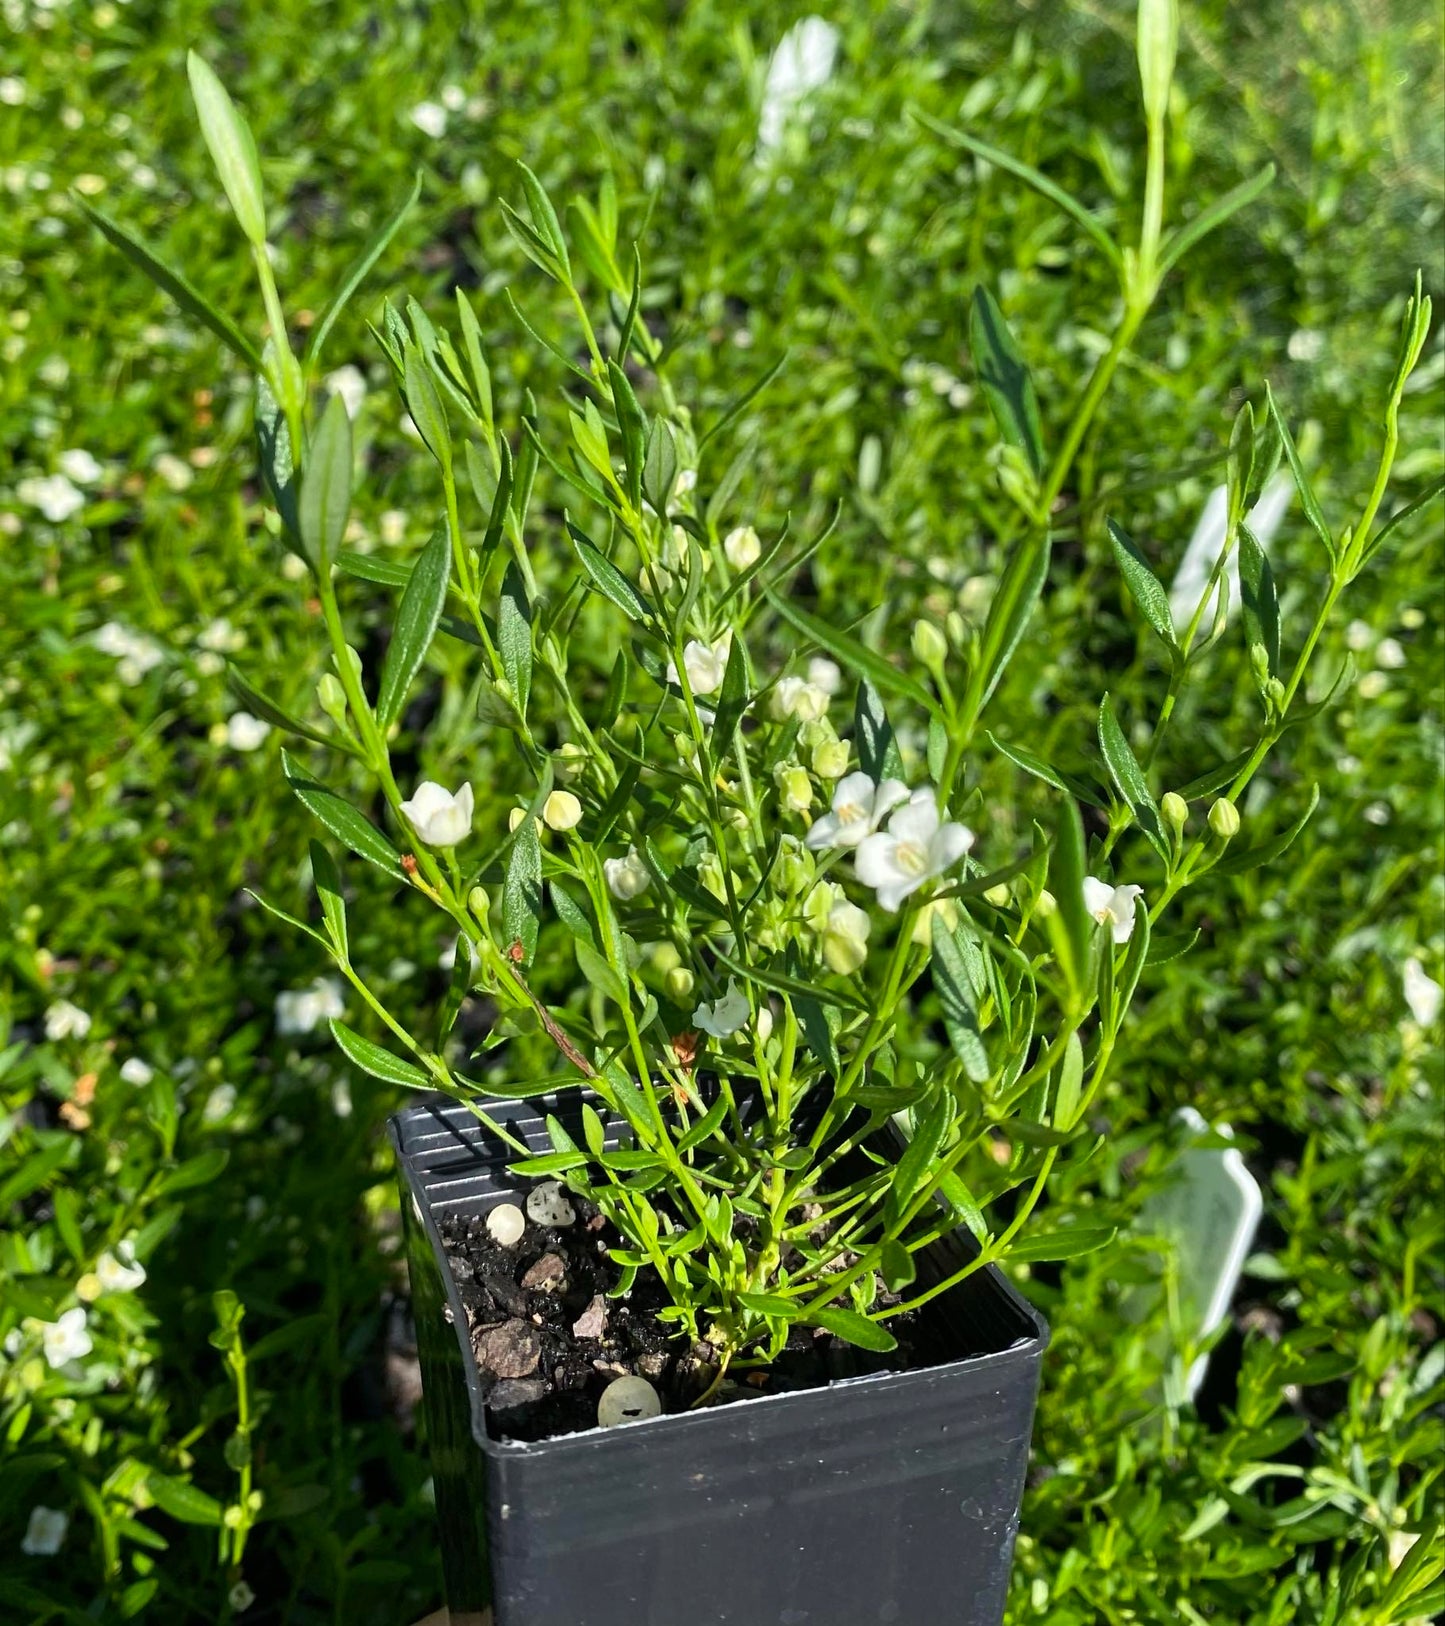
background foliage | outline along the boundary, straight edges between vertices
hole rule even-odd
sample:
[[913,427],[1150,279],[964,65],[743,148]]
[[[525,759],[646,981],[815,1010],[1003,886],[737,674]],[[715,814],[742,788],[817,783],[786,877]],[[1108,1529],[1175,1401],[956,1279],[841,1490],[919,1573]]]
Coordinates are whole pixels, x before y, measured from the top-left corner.
[[[304,713],[318,675],[305,585],[287,577],[254,475],[247,392],[219,348],[105,249],[68,196],[72,188],[142,227],[238,320],[251,320],[243,241],[228,226],[183,86],[184,49],[202,48],[246,107],[284,211],[277,271],[293,308],[319,307],[359,244],[422,169],[423,203],[328,348],[375,386],[359,415],[367,468],[353,545],[409,557],[430,532],[437,495],[409,444],[364,319],[398,285],[440,313],[457,281],[474,291],[508,411],[547,362],[523,336],[503,291],[550,333],[563,321],[502,230],[497,202],[524,156],[558,198],[615,174],[626,221],[648,220],[648,308],[678,394],[710,416],[787,348],[791,358],[726,449],[750,449],[738,511],[812,530],[843,504],[818,594],[840,621],[868,612],[902,630],[921,606],[967,608],[994,566],[995,436],[966,351],[966,298],[981,277],[996,285],[1039,383],[1046,430],[1062,421],[1113,312],[1106,270],[1042,199],[917,132],[909,102],[1026,156],[1097,206],[1128,211],[1139,153],[1130,7],[1100,4],[965,8],[859,0],[839,9],[839,70],[768,169],[752,160],[766,57],[801,7],[474,5],[466,8],[5,4],[0,105],[0,911],[0,1336],[63,1311],[103,1252],[133,1237],[146,1284],[94,1301],[83,1381],[48,1366],[33,1338],[0,1357],[0,1602],[20,1619],[224,1619],[291,1621],[404,1622],[437,1600],[384,1118],[398,1103],[275,1003],[320,972],[309,946],[249,905],[246,884],[304,908],[307,814],[279,791],[276,735],[248,750],[221,656]],[[1055,1324],[1011,1608],[1014,1621],[1391,1621],[1431,1612],[1389,1578],[1441,1499],[1441,1024],[1416,1025],[1400,988],[1409,955],[1442,978],[1440,509],[1356,587],[1357,625],[1335,631],[1323,665],[1357,662],[1343,699],[1258,785],[1246,821],[1295,807],[1318,780],[1322,806],[1285,865],[1200,890],[1201,948],[1151,984],[1092,1156],[1075,1158],[1053,1200],[1125,1227],[1164,1169],[1180,1105],[1232,1124],[1266,1193],[1266,1224],[1197,1408],[1168,1404],[1152,1330],[1122,1324],[1118,1297],[1149,1263],[1142,1245],[1038,1275],[1027,1287]],[[1105,499],[1167,575],[1184,548],[1239,399],[1275,383],[1327,509],[1359,496],[1409,277],[1443,292],[1439,21],[1431,7],[1323,2],[1276,12],[1203,4],[1186,16],[1172,160],[1182,208],[1275,160],[1278,183],[1171,278],[1085,452],[1045,601],[1009,693],[1021,740],[1086,741],[1098,693],[1132,694],[1155,659],[1119,585],[1100,520]],[[355,945],[370,974],[440,998],[446,948],[422,917],[369,914],[389,926]],[[1437,332],[1406,404],[1399,501],[1440,473],[1444,352]],[[475,722],[444,659],[434,669],[442,754],[481,784],[504,745]],[[213,1344],[221,1288],[244,1304],[249,1453],[237,1443],[236,1366]],[[1222,753],[1254,699],[1247,679],[1188,722]],[[1315,544],[1295,510],[1274,548],[1285,603]],[[70,1514],[58,1557],[20,1552],[36,1504]],[[244,1505],[246,1475],[265,1496],[238,1567],[236,1512],[220,1558],[215,1520]],[[1028,787],[999,783],[990,805],[1027,828]],[[64,1037],[46,1013],[65,998],[93,1019]]]

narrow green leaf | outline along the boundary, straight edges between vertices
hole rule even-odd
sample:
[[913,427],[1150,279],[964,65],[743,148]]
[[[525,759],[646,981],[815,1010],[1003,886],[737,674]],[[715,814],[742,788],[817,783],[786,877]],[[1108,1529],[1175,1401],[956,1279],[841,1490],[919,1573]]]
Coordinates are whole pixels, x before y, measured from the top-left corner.
[[1254,176],[1239,184],[1207,206],[1165,240],[1159,260],[1159,274],[1161,278],[1200,241],[1261,195],[1274,182],[1276,166],[1271,162]]
[[1398,509],[1380,528],[1369,541],[1363,556],[1362,564],[1368,562],[1395,532],[1445,493],[1445,477],[1440,477],[1427,487],[1422,495]]
[[1019,1262],[1061,1261],[1078,1257],[1105,1247],[1116,1235],[1115,1227],[1085,1227],[1079,1226],[1048,1232],[1025,1232],[1008,1248],[1006,1257]]
[[968,972],[961,943],[939,914],[935,913],[932,920],[933,976],[943,1010],[945,1027],[955,1053],[963,1065],[967,1077],[974,1083],[983,1084],[989,1079],[991,1071],[979,1024],[975,990]]
[[1054,767],[1021,746],[1001,740],[990,731],[987,736],[996,749],[1019,768],[1083,802],[1096,807],[1103,807],[1106,803],[1097,788],[1075,775]]
[[895,1240],[883,1242],[879,1270],[885,1285],[891,1291],[897,1291],[909,1285],[916,1279],[917,1269],[914,1257],[903,1244]]
[[[729,749],[735,732],[749,702],[749,693],[746,646],[742,637],[734,637],[731,643],[712,730],[712,747],[714,758],[720,761]],[[694,548],[690,553],[695,559],[701,556]]]
[[146,1488],[155,1504],[163,1512],[183,1523],[215,1527],[222,1526],[224,1511],[220,1502],[190,1483],[151,1469],[146,1475]]
[[324,745],[335,747],[339,741],[301,721],[262,694],[248,683],[236,668],[227,663],[227,685],[248,712],[283,730]]
[[351,1062],[365,1072],[390,1083],[417,1089],[433,1089],[436,1081],[426,1072],[359,1034],[339,1019],[331,1018],[329,1025],[335,1042]]
[[566,518],[565,523],[579,560],[595,588],[636,622],[647,624],[654,618],[652,608],[631,583],[570,519]]
[[643,489],[650,504],[658,515],[665,517],[677,473],[678,463],[674,433],[665,418],[657,417],[653,421],[648,439],[643,474]]
[[1114,520],[1108,519],[1107,526],[1115,557],[1132,597],[1152,629],[1171,650],[1178,647],[1167,592],[1142,557],[1131,537]]
[[939,1190],[952,1209],[963,1221],[968,1230],[978,1242],[984,1243],[988,1240],[989,1232],[983,1213],[961,1176],[954,1172],[948,1172],[940,1179]]
[[1337,557],[1336,545],[1320,505],[1302,465],[1297,449],[1268,383],[1266,383],[1266,395],[1269,413],[1274,424],[1307,519],[1325,546],[1332,560]]
[[497,626],[498,646],[505,674],[513,689],[517,713],[525,720],[530,691],[533,664],[532,609],[520,571],[514,563],[508,566],[503,579]]
[[798,1301],[775,1294],[751,1292],[741,1292],[736,1295],[738,1304],[755,1314],[778,1319],[796,1320],[802,1307]]
[[1049,921],[1056,950],[1075,1000],[1081,996],[1086,984],[1086,971],[1094,924],[1085,904],[1083,883],[1086,877],[1085,837],[1078,807],[1071,797],[1066,797],[1060,807],[1049,871],[1050,888],[1056,900],[1056,911]]
[[722,1125],[727,1116],[728,1102],[720,1093],[717,1099],[703,1116],[686,1131],[677,1142],[678,1153],[685,1153],[707,1141]]
[[449,426],[443,404],[426,357],[413,343],[407,342],[403,348],[403,382],[407,409],[424,443],[445,471],[450,469],[453,460]]
[[[831,985],[819,986],[783,972],[745,964],[719,949],[714,950],[719,962],[738,977],[771,990],[795,998],[812,998],[859,1013],[866,1013],[869,1008],[860,998],[849,991]],[[677,884],[679,872],[674,872],[673,885]]]
[[1036,480],[1042,477],[1044,458],[1040,413],[1032,379],[1022,353],[991,292],[981,284],[974,291],[969,320],[969,342],[977,376],[1004,442],[1022,452]]
[[1066,1132],[1071,1131],[1076,1125],[1081,1104],[1084,1059],[1081,1041],[1076,1030],[1070,1034],[1058,1069],[1052,1118],[1054,1127]]
[[535,953],[541,915],[542,879],[540,839],[535,818],[526,815],[517,828],[508,860],[503,887],[503,919],[504,949],[511,952],[520,945],[522,965],[529,965]]
[[771,587],[763,587],[763,594],[774,611],[812,642],[832,655],[857,675],[870,680],[878,690],[902,695],[930,713],[936,710],[936,701],[916,680],[893,666],[889,661],[854,638],[794,604]]
[[902,758],[882,699],[874,685],[865,678],[859,685],[855,701],[854,742],[862,769],[876,782],[889,778],[904,778]]
[[729,406],[722,415],[697,442],[698,457],[710,441],[723,432],[744,413],[753,400],[767,387],[782,369],[789,358],[789,351],[784,351],[777,361],[737,398]]
[[579,968],[588,984],[616,1005],[624,1009],[629,1004],[627,987],[621,975],[601,954],[586,941],[579,938],[574,943]]
[[1162,826],[1157,805],[1149,789],[1140,765],[1117,720],[1110,697],[1106,694],[1101,702],[1098,715],[1098,733],[1101,750],[1112,780],[1133,815],[1135,822],[1158,852],[1169,861],[1170,845]]
[[353,468],[352,426],[340,394],[331,396],[312,441],[302,474],[298,515],[302,543],[318,574],[329,574],[333,559],[340,549],[349,517]]
[[891,1229],[898,1223],[933,1164],[952,1117],[952,1101],[945,1092],[939,1090],[920,1118],[916,1118],[910,1138],[895,1167],[884,1209],[883,1221],[885,1229]]
[[271,915],[314,940],[324,948],[329,950],[331,946],[325,935],[271,901],[262,894],[251,888],[245,888],[245,893]]
[[406,561],[344,550],[336,556],[335,564],[342,573],[355,578],[382,585],[404,588],[410,579],[415,561]]
[[314,367],[335,324],[355,293],[389,246],[419,198],[422,177],[419,169],[407,194],[399,206],[374,235],[344,275],[336,292],[328,302],[311,330],[304,353],[308,367]]
[[340,958],[345,960],[348,954],[348,938],[345,901],[342,892],[339,869],[328,848],[318,840],[312,839],[309,846],[313,879],[328,932]]
[[212,68],[192,50],[187,57],[187,71],[202,133],[225,192],[241,229],[254,248],[265,252],[266,222],[258,155],[252,132]]
[[635,508],[640,508],[641,502],[647,434],[647,423],[632,386],[623,369],[614,362],[608,361],[609,382],[622,441],[629,499]]
[[793,1003],[807,1047],[835,1079],[841,1071],[841,1063],[837,1047],[833,1021],[829,1012],[835,1013],[835,1008],[826,1005],[813,994],[793,996]]
[[445,526],[439,527],[413,566],[397,611],[395,625],[385,659],[376,707],[376,718],[383,732],[399,717],[412,684],[435,635],[445,601],[450,576],[451,546]]
[[1215,873],[1223,875],[1240,874],[1275,861],[1285,853],[1304,829],[1317,807],[1320,799],[1320,788],[1317,782],[1312,786],[1307,805],[1302,813],[1283,831],[1269,840],[1252,847],[1236,850],[1232,846],[1225,857],[1213,867]]
[[348,802],[327,787],[307,777],[298,763],[283,750],[282,757],[283,773],[298,798],[318,820],[351,850],[398,880],[405,880],[405,874],[397,851],[380,831]]
[[1280,664],[1280,614],[1277,594],[1268,557],[1249,525],[1241,520],[1239,527],[1239,575],[1242,614],[1247,642],[1252,647],[1260,647],[1264,650],[1269,676],[1277,677]]
[[804,1318],[811,1324],[819,1326],[850,1344],[879,1353],[887,1353],[897,1348],[897,1339],[880,1324],[852,1310],[829,1305],[812,1312]]
[[559,264],[566,279],[570,282],[570,265],[565,238],[556,212],[546,191],[531,169],[524,163],[518,161],[533,227]]
[[979,712],[986,705],[1001,679],[1026,629],[1047,577],[1053,539],[1046,533],[1021,537],[1007,561],[987,617],[981,642],[978,668],[982,682],[982,692],[977,704]]
[[520,1160],[509,1165],[509,1172],[526,1177],[543,1177],[567,1172],[585,1166],[589,1160],[587,1154],[579,1150],[565,1153],[551,1153]]

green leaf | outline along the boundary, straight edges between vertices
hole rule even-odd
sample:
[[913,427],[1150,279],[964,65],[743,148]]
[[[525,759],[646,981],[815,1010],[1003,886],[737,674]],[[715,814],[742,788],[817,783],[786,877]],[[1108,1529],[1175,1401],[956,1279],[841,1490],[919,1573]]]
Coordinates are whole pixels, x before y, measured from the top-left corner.
[[340,572],[354,578],[392,587],[405,587],[414,567],[414,561],[404,561],[377,555],[368,555],[347,550],[338,554],[335,563]]
[[1066,798],[1060,809],[1048,876],[1057,907],[1049,923],[1056,951],[1075,1000],[1079,999],[1086,985],[1088,958],[1094,923],[1086,907],[1083,884],[1086,876],[1085,839],[1079,810],[1072,798]]
[[376,718],[383,733],[399,717],[412,684],[435,635],[445,602],[450,575],[451,545],[445,526],[438,528],[413,566],[398,608],[393,635],[386,654],[376,707]]
[[309,844],[313,881],[319,898],[326,927],[340,958],[345,959],[348,953],[348,939],[345,902],[342,893],[339,869],[328,848],[313,838]]
[[917,1278],[917,1268],[913,1255],[897,1240],[883,1242],[879,1270],[885,1285],[891,1291],[897,1291],[909,1285]]
[[1325,546],[1332,560],[1337,557],[1336,545],[1320,505],[1302,465],[1297,449],[1268,383],[1266,383],[1266,395],[1269,412],[1277,432],[1307,519]]
[[1241,604],[1246,637],[1249,646],[1263,649],[1270,677],[1278,676],[1280,662],[1280,615],[1277,594],[1268,557],[1249,525],[1242,521],[1239,525],[1239,571]]
[[1066,1042],[1064,1055],[1059,1065],[1052,1118],[1053,1126],[1065,1132],[1071,1131],[1076,1125],[1081,1105],[1084,1060],[1082,1044],[1075,1030],[1070,1033]]
[[895,1167],[883,1213],[884,1229],[891,1229],[900,1221],[919,1187],[930,1171],[952,1118],[952,1102],[946,1092],[939,1090],[921,1118],[916,1117],[910,1138]]
[[705,1142],[721,1127],[727,1116],[728,1104],[726,1097],[720,1094],[717,1099],[703,1116],[686,1131],[677,1142],[678,1153],[684,1153]]
[[1039,408],[1032,380],[1022,353],[990,291],[981,284],[974,291],[969,320],[969,344],[978,378],[1003,440],[1024,454],[1036,481],[1043,477],[1044,456]]
[[941,1176],[938,1189],[955,1213],[963,1219],[965,1225],[977,1241],[984,1243],[988,1240],[989,1232],[982,1212],[968,1187],[956,1172],[951,1171]]
[[351,1062],[363,1071],[387,1082],[407,1087],[427,1090],[435,1088],[435,1080],[426,1072],[359,1034],[339,1019],[331,1018],[329,1025],[335,1042]]
[[[740,637],[734,637],[731,642],[712,729],[712,748],[715,761],[720,761],[729,749],[735,732],[749,701],[748,668],[745,641]],[[691,550],[693,557],[698,557],[698,550]]]
[[372,270],[395,236],[418,200],[422,177],[418,169],[407,195],[397,209],[382,225],[344,275],[337,291],[327,303],[312,329],[304,353],[307,366],[315,365],[333,327],[356,291]]
[[785,350],[775,363],[729,405],[722,415],[697,441],[697,452],[699,456],[709,442],[724,431],[743,414],[755,398],[766,388],[782,369],[789,358],[789,352]]
[[802,1307],[798,1301],[780,1295],[754,1292],[741,1292],[736,1295],[737,1301],[742,1307],[755,1314],[779,1319],[796,1320]]
[[647,600],[641,596],[633,585],[570,519],[566,517],[565,522],[579,560],[595,588],[633,620],[645,625],[653,619],[653,611]]
[[570,1152],[551,1153],[520,1160],[508,1166],[511,1173],[528,1177],[543,1177],[567,1172],[585,1166],[589,1160],[587,1154],[579,1150]]
[[179,270],[167,264],[145,240],[131,228],[120,223],[87,201],[77,197],[75,201],[106,239],[185,311],[208,327],[253,373],[260,374],[264,368],[260,352],[235,323],[210,303]]
[[283,749],[282,756],[283,773],[298,798],[318,820],[351,850],[398,880],[406,879],[399,854],[383,834],[352,805],[327,787],[305,776],[298,763]]
[[532,627],[532,608],[521,573],[513,562],[508,566],[503,579],[497,627],[499,651],[505,674],[513,690],[518,713],[524,720],[530,694],[533,660]]
[[1445,477],[1439,477],[1427,488],[1421,496],[1403,506],[1392,515],[1369,540],[1362,559],[1362,564],[1368,562],[1395,532],[1445,493]]
[[187,57],[187,71],[202,133],[237,221],[253,247],[264,253],[266,240],[266,221],[258,155],[252,132],[211,67],[192,50]]
[[1009,1246],[1005,1257],[1020,1262],[1060,1261],[1075,1258],[1105,1247],[1116,1235],[1115,1227],[1084,1227],[1080,1226],[1042,1233],[1025,1233]]
[[1142,557],[1131,537],[1114,520],[1108,519],[1107,526],[1115,557],[1132,597],[1152,629],[1171,650],[1178,648],[1167,592]]
[[220,1502],[186,1481],[150,1469],[146,1477],[146,1487],[155,1503],[162,1511],[181,1522],[190,1524],[218,1527],[223,1523],[224,1511]]
[[774,611],[812,642],[832,655],[857,675],[871,681],[878,690],[902,695],[930,713],[937,709],[932,696],[913,678],[896,668],[885,658],[851,636],[803,610],[771,587],[764,586],[763,594]]
[[659,516],[665,516],[677,473],[678,463],[675,440],[671,427],[665,419],[659,417],[654,419],[648,441],[643,474],[643,489],[649,502]]
[[1096,788],[1078,776],[1053,767],[1042,759],[1020,746],[1001,740],[991,732],[986,734],[995,749],[1021,769],[1086,804],[1101,808],[1106,804]]
[[340,549],[349,517],[353,464],[352,427],[340,394],[331,396],[311,445],[302,475],[298,515],[302,543],[318,575],[329,573],[333,559]]
[[1277,170],[1272,161],[1254,176],[1239,184],[1207,206],[1164,241],[1157,272],[1161,278],[1197,243],[1262,194],[1273,182]]
[[540,838],[536,819],[529,814],[518,825],[508,860],[503,887],[503,949],[509,952],[520,944],[522,965],[529,965],[535,953],[541,915],[542,879]]
[[962,946],[938,912],[932,918],[933,976],[943,1010],[945,1027],[955,1053],[963,1065],[967,1077],[974,1083],[983,1084],[989,1079],[991,1070],[979,1025],[975,992],[967,970]]
[[625,1008],[629,1003],[626,983],[616,969],[594,948],[585,940],[577,938],[574,945],[579,967],[588,984],[620,1007]]
[[834,1078],[841,1070],[833,1022],[828,1014],[835,1007],[827,1006],[815,995],[793,995],[793,1003],[807,1047]]
[[811,1312],[804,1318],[809,1323],[820,1327],[849,1343],[858,1347],[881,1353],[887,1353],[897,1348],[897,1339],[880,1324],[852,1310],[833,1306],[828,1306]]
[[1170,855],[1170,845],[1161,823],[1157,805],[1147,785],[1142,769],[1117,720],[1110,696],[1106,694],[1101,703],[1098,715],[1098,732],[1101,750],[1113,782],[1131,811],[1135,821],[1158,852],[1168,862]]
[[213,1148],[184,1161],[160,1179],[151,1192],[151,1197],[156,1200],[175,1193],[211,1183],[223,1172],[229,1161],[229,1151],[219,1148]]
[[1025,631],[1048,575],[1052,544],[1051,537],[1046,533],[1026,536],[1017,543],[1006,564],[985,623],[978,662],[978,678],[970,687],[982,686],[976,709],[980,712],[995,690]]
[[865,1013],[870,1009],[859,997],[848,991],[829,986],[821,987],[783,972],[744,964],[719,949],[714,949],[717,960],[730,971],[742,979],[794,998],[812,998],[859,1013]]
[[570,264],[566,243],[557,214],[545,189],[530,168],[519,160],[518,164],[534,229],[560,265],[566,280],[570,281]]
[[403,345],[403,383],[407,409],[424,443],[445,472],[450,470],[452,461],[450,432],[445,410],[427,359],[414,343],[408,342]]
[[634,508],[640,508],[641,502],[647,432],[646,420],[631,384],[622,368],[610,360],[607,365],[609,381],[623,446],[623,453],[627,476],[628,497]]
[[1285,830],[1271,839],[1253,847],[1237,850],[1232,847],[1221,861],[1212,867],[1220,875],[1240,874],[1275,861],[1289,849],[1310,820],[1320,800],[1320,788],[1317,782],[1312,787],[1306,808]]
[[227,685],[248,712],[283,730],[324,745],[337,747],[337,740],[301,721],[252,687],[229,662],[227,668]]

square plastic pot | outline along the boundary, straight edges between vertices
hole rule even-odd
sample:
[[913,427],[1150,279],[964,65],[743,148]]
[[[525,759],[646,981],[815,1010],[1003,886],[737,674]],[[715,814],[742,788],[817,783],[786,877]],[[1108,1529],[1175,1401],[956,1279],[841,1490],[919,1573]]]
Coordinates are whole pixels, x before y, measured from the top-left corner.
[[[439,1219],[480,1214],[526,1187],[505,1170],[511,1154],[462,1105],[443,1102],[414,1106],[392,1118],[448,1602],[454,1620],[480,1621],[487,1605],[502,1626],[1001,1626],[1047,1325],[993,1268],[979,1271],[927,1307],[929,1338],[946,1356],[939,1363],[534,1443],[507,1442],[491,1432],[460,1298],[440,1244]],[[575,1115],[580,1096],[574,1091],[553,1100],[492,1103],[486,1110],[541,1152],[548,1149],[541,1112]],[[969,1257],[972,1241],[947,1237],[921,1259],[923,1281],[949,1274]]]

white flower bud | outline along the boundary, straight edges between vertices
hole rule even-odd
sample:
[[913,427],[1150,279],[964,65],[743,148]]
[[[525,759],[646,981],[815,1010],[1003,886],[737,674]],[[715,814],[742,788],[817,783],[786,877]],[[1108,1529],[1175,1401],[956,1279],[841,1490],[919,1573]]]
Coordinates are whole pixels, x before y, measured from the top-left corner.
[[553,791],[546,799],[543,809],[543,819],[548,828],[561,833],[576,828],[582,817],[583,811],[581,801],[569,791]]
[[631,901],[646,891],[651,881],[650,873],[635,847],[630,847],[625,857],[605,860],[603,865],[606,882],[613,896],[621,901]]
[[741,572],[755,564],[761,555],[761,544],[756,530],[750,525],[733,529],[724,537],[723,550],[728,563],[734,571]]
[[1227,842],[1237,835],[1241,826],[1241,819],[1237,808],[1233,802],[1227,798],[1221,797],[1215,801],[1210,810],[1208,820],[1211,831],[1221,840]]
[[401,803],[401,808],[421,841],[434,847],[451,847],[464,840],[471,830],[474,807],[472,787],[466,782],[454,795],[435,782],[425,780],[416,790],[412,799]]
[[806,771],[796,764],[780,764],[775,771],[775,778],[779,791],[781,803],[785,810],[795,813],[808,812],[813,800],[813,790],[811,781]]

